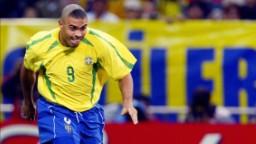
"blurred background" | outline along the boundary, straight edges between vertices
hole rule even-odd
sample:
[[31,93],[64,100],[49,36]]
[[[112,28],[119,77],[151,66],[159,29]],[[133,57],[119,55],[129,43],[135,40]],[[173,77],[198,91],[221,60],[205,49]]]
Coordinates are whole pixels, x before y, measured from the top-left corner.
[[[140,124],[133,127],[128,116],[120,116],[122,99],[116,81],[110,80],[104,88],[99,103],[104,106],[106,122],[105,131],[105,143],[114,144],[133,144],[192,143],[211,144],[224,143],[239,144],[244,143],[255,144],[256,120],[256,0],[0,0],[1,33],[0,70],[0,82],[1,86],[0,97],[1,126],[0,142],[4,144],[32,144],[38,142],[38,134],[35,122],[28,122],[20,117],[20,108],[23,98],[20,87],[19,76],[19,71],[25,51],[26,43],[32,35],[41,30],[49,30],[58,26],[57,21],[61,13],[62,8],[71,3],[80,4],[87,12],[90,27],[99,29],[112,35],[126,45],[138,60],[132,72],[134,83],[134,103],[139,113]],[[38,94],[35,88],[34,92],[35,100]]]

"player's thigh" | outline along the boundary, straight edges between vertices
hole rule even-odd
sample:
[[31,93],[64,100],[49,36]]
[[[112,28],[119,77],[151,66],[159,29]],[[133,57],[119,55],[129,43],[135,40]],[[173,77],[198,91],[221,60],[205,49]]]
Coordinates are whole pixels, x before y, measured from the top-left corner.
[[81,140],[81,144],[88,144],[86,143],[93,144],[102,144],[103,142],[103,137],[104,119],[104,113],[103,109],[99,106],[97,105],[89,111],[83,114],[83,119],[81,127],[82,131],[81,134],[82,132]]
[[55,106],[50,106],[42,105],[42,103],[38,102],[38,121],[39,133],[40,141],[41,143],[50,142],[54,144],[71,144],[69,143],[76,144],[80,144],[80,136],[77,129],[77,124],[76,119],[75,119],[71,116],[68,114],[62,113],[64,110],[61,112],[54,107]]

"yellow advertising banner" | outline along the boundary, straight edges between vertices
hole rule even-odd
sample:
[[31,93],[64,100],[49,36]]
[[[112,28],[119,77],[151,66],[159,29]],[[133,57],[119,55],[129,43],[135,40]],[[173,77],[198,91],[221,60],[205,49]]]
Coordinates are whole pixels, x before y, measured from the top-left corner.
[[[220,106],[239,107],[252,107],[256,105],[256,22],[250,21],[183,21],[170,24],[160,21],[145,21],[123,21],[119,23],[101,23],[99,22],[89,23],[89,26],[106,32],[114,36],[126,45],[132,52],[138,60],[132,73],[134,80],[134,94],[137,95],[143,94],[149,96],[153,105],[176,106],[186,106],[190,103],[192,94],[195,89],[200,86],[204,86],[211,90],[212,94],[212,102]],[[13,68],[15,57],[18,49],[22,49],[31,36],[37,32],[43,30],[49,30],[58,26],[56,19],[31,19],[27,20],[21,19],[1,19],[1,81]],[[112,102],[121,102],[120,91],[116,91],[117,87],[117,83],[113,81],[109,81],[103,92],[100,102],[104,104]]]

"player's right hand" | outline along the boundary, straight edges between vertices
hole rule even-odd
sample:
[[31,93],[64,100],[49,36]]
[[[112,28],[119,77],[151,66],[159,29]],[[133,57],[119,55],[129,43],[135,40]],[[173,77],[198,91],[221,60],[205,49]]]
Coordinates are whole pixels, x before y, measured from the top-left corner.
[[35,106],[31,103],[32,104],[26,103],[24,102],[21,108],[21,116],[25,119],[29,120],[30,121],[35,121],[36,110]]

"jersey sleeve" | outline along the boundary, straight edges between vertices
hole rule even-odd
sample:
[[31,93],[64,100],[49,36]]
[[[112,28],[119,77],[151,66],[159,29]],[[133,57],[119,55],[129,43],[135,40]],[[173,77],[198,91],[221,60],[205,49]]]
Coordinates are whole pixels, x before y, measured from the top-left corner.
[[39,69],[38,65],[36,65],[38,55],[37,57],[37,55],[34,49],[35,48],[32,48],[27,45],[32,42],[28,42],[26,46],[26,51],[24,59],[24,65],[26,68],[35,72]]
[[43,51],[39,50],[41,45],[40,43],[48,36],[46,32],[38,32],[38,33],[31,37],[31,39],[27,42],[26,47],[26,51],[24,59],[24,65],[26,68],[35,72],[39,70],[40,68],[41,61],[40,60],[40,56],[42,56],[42,52]]
[[105,34],[103,34],[101,39],[102,43],[102,49],[104,50],[102,53],[102,58],[100,62],[102,66],[109,76],[111,78],[115,80],[117,80],[123,77],[129,73],[130,73],[137,60],[136,59],[126,46],[125,46],[119,41],[113,37],[109,35]]

